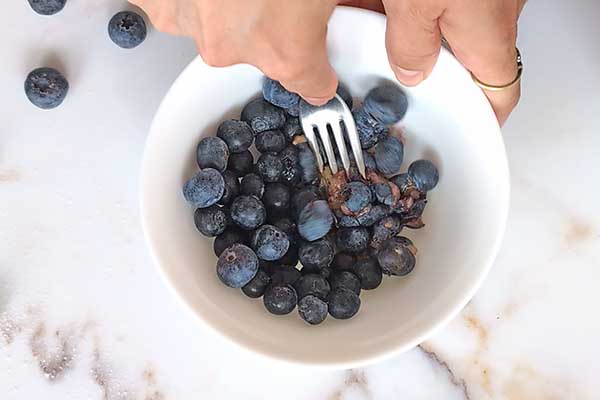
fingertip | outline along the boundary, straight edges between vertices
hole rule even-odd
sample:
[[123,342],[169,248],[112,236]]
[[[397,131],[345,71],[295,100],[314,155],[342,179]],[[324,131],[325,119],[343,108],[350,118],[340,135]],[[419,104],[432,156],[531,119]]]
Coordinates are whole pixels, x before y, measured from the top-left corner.
[[397,65],[391,65],[396,77],[403,85],[408,86],[415,86],[424,80],[425,75],[423,71],[406,69]]

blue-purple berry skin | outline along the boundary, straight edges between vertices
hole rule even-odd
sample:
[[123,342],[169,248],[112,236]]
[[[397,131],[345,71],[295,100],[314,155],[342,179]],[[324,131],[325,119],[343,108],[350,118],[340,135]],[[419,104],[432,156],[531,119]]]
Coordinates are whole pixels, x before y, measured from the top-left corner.
[[238,120],[231,119],[225,121],[220,124],[217,130],[217,137],[218,137],[225,141],[231,153],[239,153],[248,150],[254,141],[254,133],[251,128],[246,122]]
[[259,258],[266,261],[274,261],[283,257],[289,249],[290,244],[286,234],[278,228],[271,225],[266,224],[259,227],[253,234],[251,243],[252,247]]
[[130,11],[123,11],[114,15],[109,22],[108,27],[109,38],[118,46],[125,49],[130,49],[138,46],[145,40],[147,33],[146,25],[144,19],[137,13]]
[[62,74],[56,69],[45,67],[35,69],[29,73],[24,83],[25,94],[31,103],[40,108],[46,110],[58,107],[65,99],[69,90],[69,86],[68,82]]
[[392,125],[400,121],[404,116],[408,108],[408,100],[406,94],[397,85],[387,84],[371,89],[365,98],[363,105],[364,109],[376,120],[380,123],[386,126]]
[[298,230],[300,234],[305,240],[312,241],[323,238],[332,228],[334,218],[331,210],[326,200],[315,200],[305,206],[303,210],[300,213],[298,219]]
[[341,289],[332,290],[327,299],[329,313],[333,318],[340,319],[348,319],[353,317],[359,310],[361,302],[358,294],[348,289],[339,288]]
[[439,180],[439,173],[437,168],[431,161],[422,159],[415,161],[409,166],[408,173],[418,189],[423,192],[427,192],[435,188]]
[[63,9],[65,5],[67,0],[28,0],[29,3],[32,9],[38,14],[46,16],[53,15],[59,12]]
[[263,296],[263,302],[265,307],[271,314],[278,315],[282,315],[289,314],[296,306],[298,299],[295,289],[291,285],[273,284],[267,288],[267,289]]
[[253,230],[263,225],[266,219],[266,209],[261,201],[257,197],[249,195],[241,195],[235,199],[232,203],[230,212],[233,222],[243,229],[246,230]]
[[186,200],[193,206],[199,208],[205,208],[216,204],[222,197],[225,190],[225,184],[224,179],[220,172],[211,168],[207,168],[200,171],[185,183],[183,189],[183,193]]
[[212,136],[202,138],[198,144],[196,156],[198,165],[201,169],[208,168],[213,168],[221,172],[226,170],[230,154],[226,143],[220,138]]
[[234,244],[222,252],[217,263],[217,274],[220,280],[226,285],[233,288],[240,288],[244,286],[253,279],[258,270],[258,258],[254,252],[248,247],[242,244]]
[[249,102],[243,109],[241,115],[241,120],[242,120],[248,123],[255,133],[259,133],[267,130],[280,129],[284,125],[286,118],[284,110],[271,104],[262,98],[258,98]]
[[327,302],[313,295],[308,295],[298,300],[298,311],[301,319],[311,325],[317,325],[323,322],[326,318],[328,314],[328,307]]
[[376,120],[367,112],[361,106],[352,112],[362,148],[367,149],[372,147],[379,142],[379,140],[387,134],[387,128]]
[[262,91],[264,99],[274,105],[286,109],[296,107],[297,109],[300,98],[298,94],[289,91],[282,86],[278,81],[265,77],[263,83]]
[[400,169],[404,156],[404,146],[398,138],[394,136],[388,136],[383,139],[374,147],[373,154],[379,172],[385,175],[391,175],[397,173]]

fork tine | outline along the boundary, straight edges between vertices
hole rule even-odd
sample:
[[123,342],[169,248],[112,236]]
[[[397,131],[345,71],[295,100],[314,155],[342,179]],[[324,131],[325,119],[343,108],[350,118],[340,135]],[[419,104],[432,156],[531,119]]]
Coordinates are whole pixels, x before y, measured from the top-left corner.
[[317,124],[317,130],[327,156],[329,166],[331,170],[332,174],[336,174],[338,170],[335,154],[330,138],[329,132],[327,128],[327,123],[323,122]]
[[342,161],[347,176],[351,175],[350,174],[350,161],[346,147],[344,138],[340,123],[340,122],[330,124],[332,130],[338,152]]
[[358,135],[355,123],[353,118],[348,118],[343,120],[350,143],[354,157],[356,163],[359,171],[362,177],[366,179],[366,174],[364,161],[362,153],[362,147]]
[[315,126],[307,121],[306,119],[301,119],[301,124],[306,138],[315,156],[319,170],[321,173],[323,172],[324,164],[319,148],[319,145],[316,139],[315,132],[314,133]]

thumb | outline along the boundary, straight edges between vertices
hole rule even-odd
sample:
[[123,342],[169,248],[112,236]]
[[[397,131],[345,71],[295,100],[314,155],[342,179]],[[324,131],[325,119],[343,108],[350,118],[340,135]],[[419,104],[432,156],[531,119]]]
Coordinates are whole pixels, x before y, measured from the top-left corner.
[[441,35],[438,23],[438,19],[442,11],[414,0],[384,0],[387,17],[386,46],[391,67],[399,81],[408,86],[413,86],[419,83],[429,75],[437,59],[441,45]]

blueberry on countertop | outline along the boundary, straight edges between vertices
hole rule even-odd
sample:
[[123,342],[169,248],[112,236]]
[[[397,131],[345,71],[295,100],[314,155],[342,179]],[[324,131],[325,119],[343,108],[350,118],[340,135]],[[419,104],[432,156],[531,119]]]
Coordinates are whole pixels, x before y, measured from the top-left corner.
[[200,171],[185,183],[183,189],[183,193],[186,200],[195,207],[201,208],[205,208],[217,203],[222,197],[225,190],[225,182],[223,176],[216,170],[212,168],[207,168]]
[[239,153],[248,150],[252,144],[254,139],[254,133],[251,128],[246,122],[238,120],[231,119],[225,121],[220,124],[217,130],[217,137],[218,137],[225,141],[231,153]]
[[55,14],[61,11],[64,7],[66,3],[66,0],[28,0],[31,7],[36,13],[47,16]]
[[53,68],[43,67],[35,69],[29,73],[25,81],[24,86],[25,93],[30,102],[41,109],[51,109],[59,106],[65,98],[69,89],[69,84],[62,74]]
[[284,110],[273,105],[260,97],[249,102],[243,109],[241,115],[241,119],[249,124],[255,133],[259,133],[267,130],[280,129],[284,124],[286,119]]
[[380,123],[387,126],[394,124],[402,119],[406,113],[408,106],[408,100],[404,92],[397,85],[387,84],[372,89],[368,93],[365,98],[363,105],[364,109],[376,120]]
[[129,49],[136,47],[145,40],[147,33],[146,25],[143,18],[137,13],[130,11],[123,11],[114,15],[109,22],[108,27],[109,36],[113,42],[122,48]]
[[240,288],[244,286],[252,280],[258,271],[258,259],[255,253],[248,246],[241,244],[234,244],[223,251],[219,257],[217,264],[217,274],[220,280],[226,285],[233,288]]
[[409,166],[408,173],[412,180],[420,191],[425,192],[432,190],[437,184],[439,180],[439,173],[435,165],[430,160],[416,160]]
[[317,325],[321,323],[326,319],[328,312],[328,306],[326,302],[318,297],[313,295],[308,295],[301,298],[298,303],[298,312],[302,320],[306,322],[311,325]]
[[231,206],[231,217],[234,223],[245,230],[252,230],[262,226],[266,219],[266,210],[262,202],[257,197],[249,195],[241,195],[234,200]]
[[296,307],[297,301],[297,295],[295,290],[291,285],[273,284],[268,287],[263,297],[264,306],[269,312],[275,315],[282,315],[289,314]]

